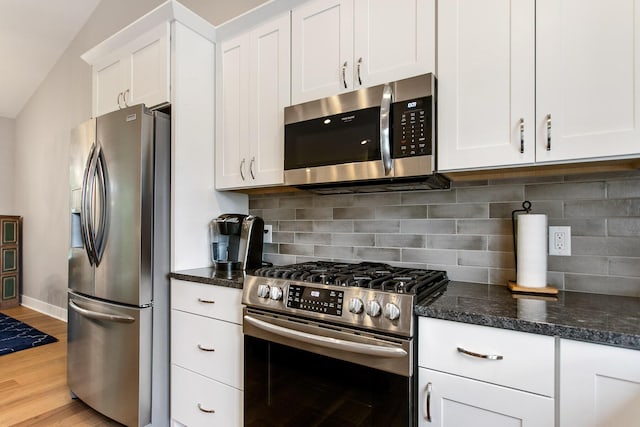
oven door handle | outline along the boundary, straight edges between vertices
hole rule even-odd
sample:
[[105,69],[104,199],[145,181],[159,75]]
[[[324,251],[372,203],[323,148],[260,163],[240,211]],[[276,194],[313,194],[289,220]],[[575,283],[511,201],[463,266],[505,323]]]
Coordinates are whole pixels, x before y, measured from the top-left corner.
[[338,339],[320,336],[304,332],[294,330],[271,324],[248,315],[244,315],[244,320],[248,323],[255,327],[280,336],[328,348],[367,355],[381,357],[395,358],[406,357],[407,353],[404,349],[361,343]]

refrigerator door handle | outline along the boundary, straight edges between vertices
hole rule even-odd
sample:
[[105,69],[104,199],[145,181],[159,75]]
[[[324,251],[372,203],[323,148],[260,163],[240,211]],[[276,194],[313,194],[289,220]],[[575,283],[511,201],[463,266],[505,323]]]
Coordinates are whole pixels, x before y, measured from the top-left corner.
[[69,300],[69,307],[80,314],[88,318],[96,320],[101,320],[114,322],[121,323],[133,323],[135,320],[135,318],[128,316],[109,314],[97,312],[85,309],[77,305],[74,300]]
[[92,210],[93,206],[92,200],[93,196],[91,189],[93,188],[93,178],[92,167],[93,167],[96,149],[96,144],[94,143],[91,148],[84,171],[81,195],[81,213],[80,217],[81,225],[81,232],[82,238],[90,264],[93,266],[96,262],[94,255],[94,244],[92,236],[92,228],[93,214]]
[[109,193],[108,189],[109,181],[104,153],[101,146],[98,146],[96,157],[96,164],[95,175],[97,179],[99,206],[99,210],[98,225],[94,244],[96,265],[100,264],[105,249],[108,232],[109,204]]

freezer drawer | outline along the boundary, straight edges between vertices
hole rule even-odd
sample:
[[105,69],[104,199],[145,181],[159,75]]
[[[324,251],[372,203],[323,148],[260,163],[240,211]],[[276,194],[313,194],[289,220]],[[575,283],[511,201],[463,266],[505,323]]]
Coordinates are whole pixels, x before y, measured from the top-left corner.
[[68,384],[72,392],[81,400],[98,411],[115,420],[128,426],[142,426],[150,423],[151,393],[151,360],[152,308],[133,308],[87,298],[69,291],[68,328]]

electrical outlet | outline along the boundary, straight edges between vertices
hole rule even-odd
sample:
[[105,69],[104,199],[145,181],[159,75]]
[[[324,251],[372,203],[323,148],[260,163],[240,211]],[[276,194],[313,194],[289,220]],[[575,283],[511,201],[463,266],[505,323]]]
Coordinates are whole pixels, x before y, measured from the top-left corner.
[[263,243],[272,243],[272,225],[265,225],[264,228],[264,232]]
[[551,226],[549,229],[549,255],[566,256],[571,256],[571,226]]

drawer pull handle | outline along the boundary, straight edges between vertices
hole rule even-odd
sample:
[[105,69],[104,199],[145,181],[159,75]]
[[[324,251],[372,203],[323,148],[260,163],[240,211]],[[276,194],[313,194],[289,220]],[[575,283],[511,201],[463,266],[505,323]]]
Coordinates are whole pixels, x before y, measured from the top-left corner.
[[207,409],[203,407],[199,402],[197,405],[199,410],[206,413],[215,413],[215,410],[211,409]]
[[200,344],[197,345],[197,346],[200,350],[208,352],[214,352],[215,350],[216,349],[204,347]]
[[502,355],[489,355],[477,353],[467,350],[461,347],[457,347],[457,351],[460,353],[479,358],[491,360],[500,360],[504,359]]
[[216,301],[203,299],[202,298],[198,298],[198,301],[202,303],[210,304],[214,304],[215,302]]

